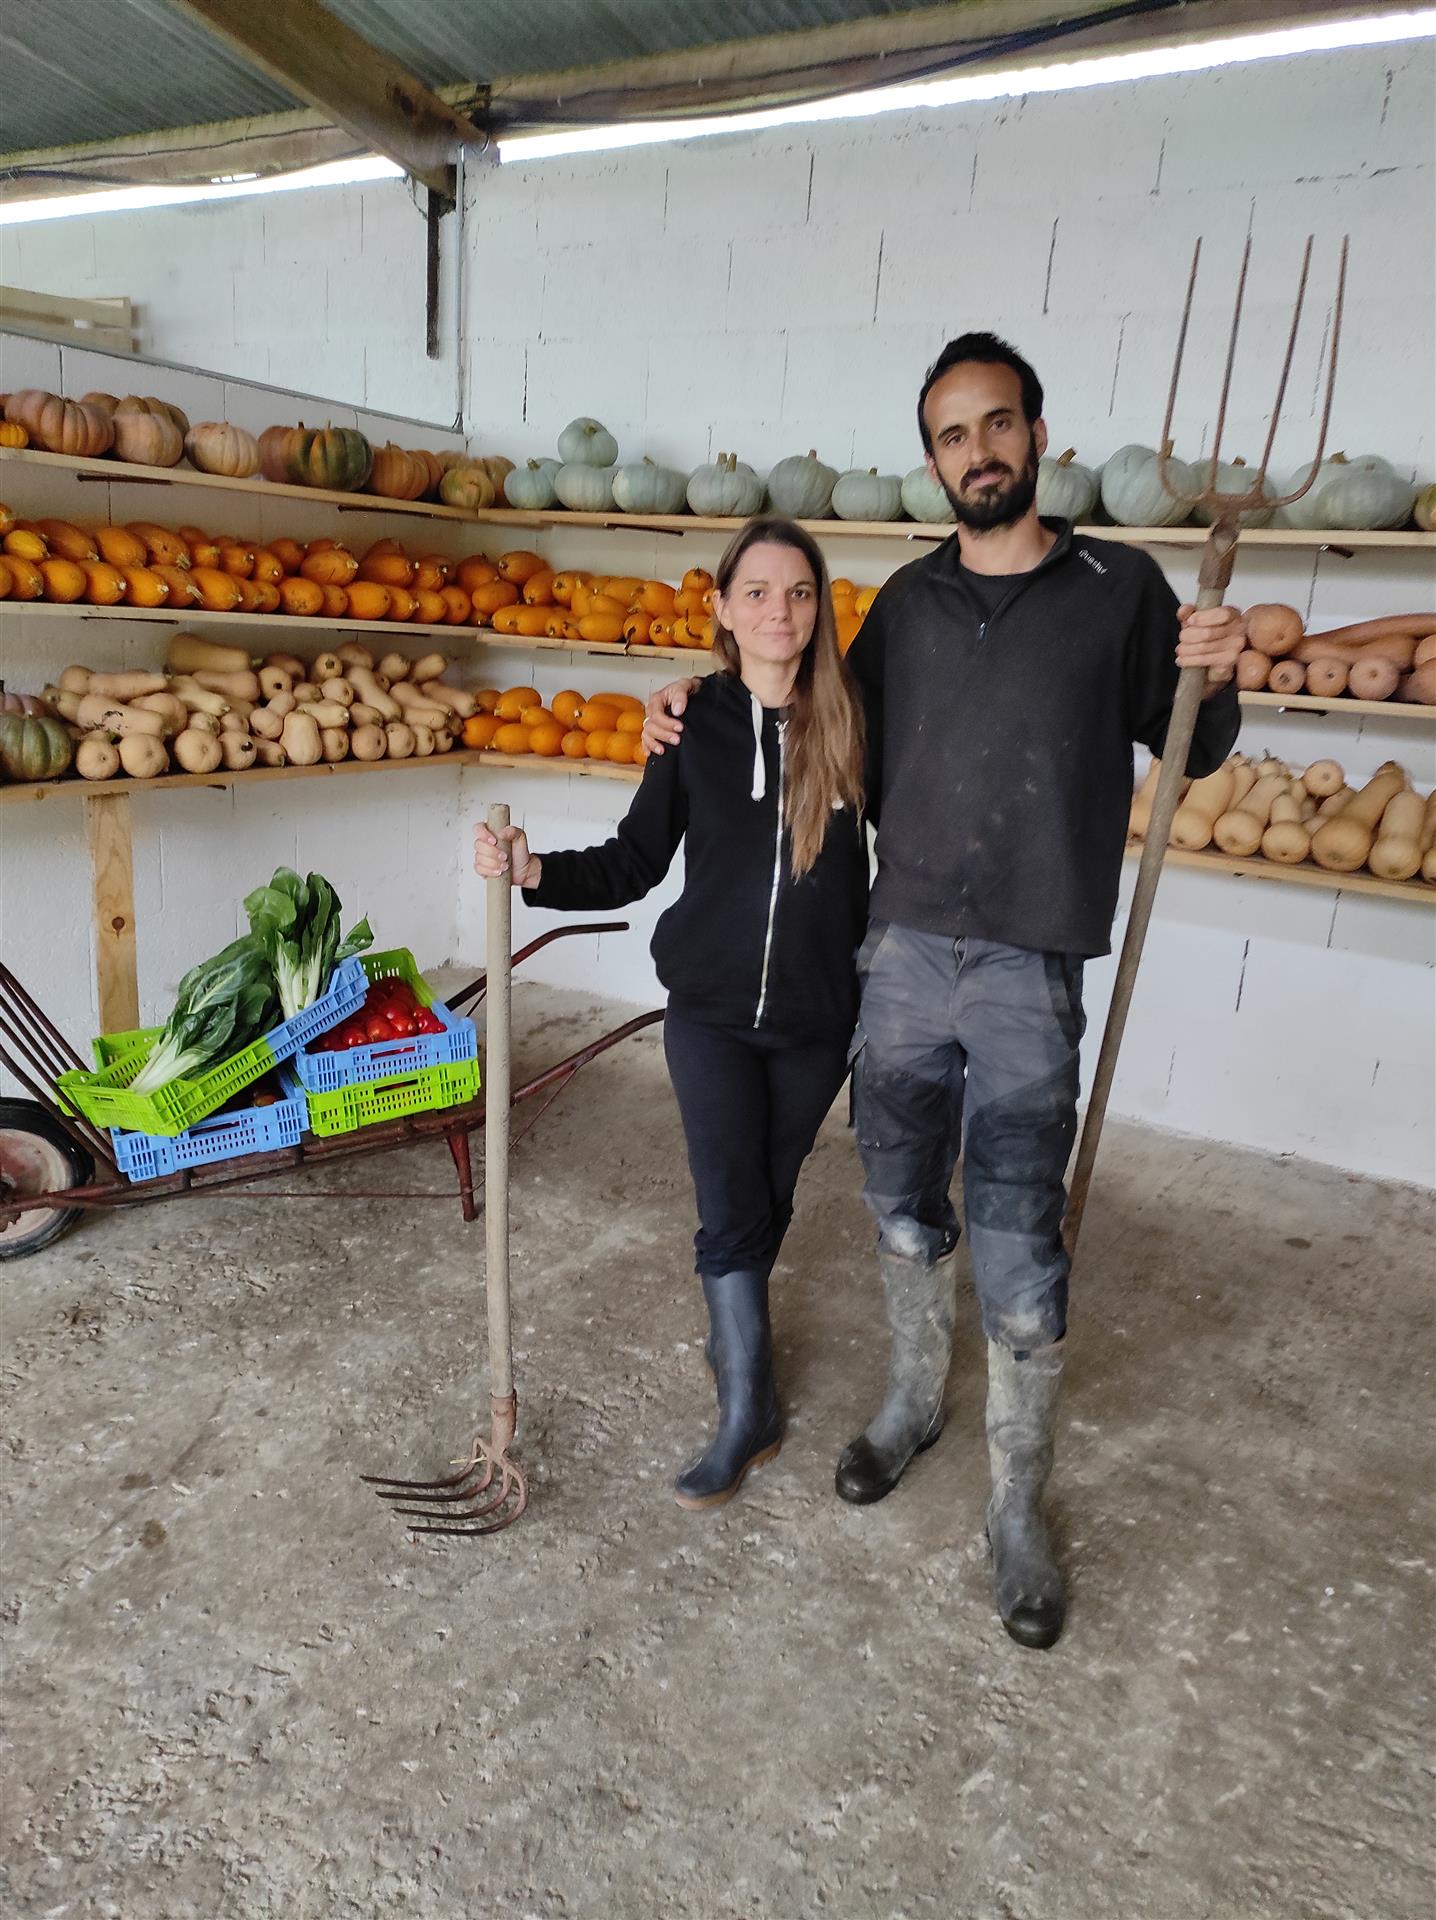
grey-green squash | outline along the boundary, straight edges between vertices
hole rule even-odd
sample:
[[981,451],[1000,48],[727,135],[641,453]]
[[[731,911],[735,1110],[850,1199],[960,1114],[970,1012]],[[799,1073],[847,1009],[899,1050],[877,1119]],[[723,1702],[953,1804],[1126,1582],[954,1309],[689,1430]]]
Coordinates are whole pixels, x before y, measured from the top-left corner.
[[796,519],[818,519],[832,516],[832,492],[838,477],[837,471],[819,460],[814,449],[806,455],[791,456],[779,461],[770,472],[767,481],[767,498],[774,512]]
[[860,522],[890,522],[902,518],[902,481],[900,476],[879,474],[875,467],[867,470],[853,469],[841,475],[832,489],[831,504],[834,515],[841,519]]
[[612,500],[621,512],[632,514],[675,514],[683,512],[686,504],[687,475],[658,464],[645,455],[640,462],[617,468],[612,477]]
[[951,504],[943,488],[931,478],[925,466],[920,466],[911,470],[901,482],[901,499],[905,511],[912,520],[928,523],[951,523],[955,518]]
[[738,461],[735,454],[720,452],[715,462],[697,468],[689,477],[687,491],[688,506],[696,514],[708,517],[747,518],[759,511],[764,499],[764,483],[750,465]]

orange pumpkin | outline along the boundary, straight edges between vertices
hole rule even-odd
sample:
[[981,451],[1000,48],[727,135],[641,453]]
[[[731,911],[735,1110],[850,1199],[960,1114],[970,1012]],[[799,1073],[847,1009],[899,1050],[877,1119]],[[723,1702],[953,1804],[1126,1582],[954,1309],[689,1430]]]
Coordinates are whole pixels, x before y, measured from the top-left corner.
[[845,655],[851,646],[861,625],[861,617],[855,613],[837,613],[835,619],[838,645],[841,654]]
[[366,491],[388,498],[416,500],[427,490],[430,480],[429,466],[422,457],[398,446],[391,441],[374,452]]
[[89,533],[71,523],[56,519],[43,519],[36,523],[37,530],[43,537],[52,555],[82,563],[99,559],[98,547]]
[[[253,573],[255,553],[252,547],[236,542],[222,542],[219,547],[219,569],[234,577],[248,579]],[[192,559],[192,565],[199,564]]]
[[625,616],[622,626],[622,637],[628,645],[642,645],[648,642],[653,616],[639,608]]
[[413,580],[414,566],[401,550],[394,550],[385,543],[385,550],[381,551],[371,548],[359,564],[358,578],[390,586],[408,587]]
[[519,617],[522,610],[521,603],[515,602],[498,607],[493,612],[489,622],[494,631],[503,634],[515,635],[519,633]]
[[121,570],[125,583],[125,602],[132,607],[154,608],[166,605],[169,595],[168,585],[158,573],[143,565],[125,565]]
[[[255,610],[261,613],[273,613],[279,610],[280,600],[278,584],[270,581],[252,581],[255,600]],[[326,613],[329,610],[326,595]],[[343,590],[329,590],[341,593]]]
[[127,395],[121,400],[103,393],[88,393],[82,396],[83,403],[96,405],[111,413],[147,414],[170,419],[179,429],[182,435],[188,432],[191,424],[187,415],[180,407],[156,396]]
[[571,605],[577,586],[588,584],[590,576],[582,571],[570,570],[555,574],[551,591],[555,602],[564,605]]
[[50,557],[38,563],[44,583],[44,596],[47,601],[65,604],[76,602],[84,596],[87,583],[85,569],[79,562],[57,557]]
[[260,459],[260,471],[266,480],[283,484],[288,478],[284,455],[284,443],[292,428],[284,425],[271,425],[258,436],[258,447]]
[[472,602],[468,593],[461,587],[454,585],[445,585],[439,592],[445,608],[444,620],[448,624],[468,624],[473,618]]
[[276,583],[283,575],[284,569],[277,556],[267,548],[257,547],[252,550],[252,565],[250,577],[259,582]]
[[244,613],[254,613],[260,611],[260,586],[250,578],[231,575],[240,591],[240,597],[235,610]]
[[117,458],[128,463],[167,468],[176,466],[184,456],[184,432],[169,414],[152,411],[147,404],[131,398],[121,402],[111,413],[114,451]]
[[532,576],[547,569],[547,564],[539,555],[528,550],[512,550],[501,555],[497,563],[498,574],[505,580],[520,586]]
[[681,584],[683,592],[701,594],[712,588],[715,583],[713,575],[703,568],[693,568],[684,573]]
[[136,522],[128,524],[127,530],[141,540],[145,545],[148,562],[151,566],[164,565],[184,568],[191,564],[187,546],[179,535],[154,523]]
[[296,575],[284,577],[279,584],[280,610],[286,614],[305,617],[313,617],[322,613],[324,601],[323,589],[318,583],[306,577]]
[[496,730],[492,742],[492,750],[512,756],[524,755],[530,752],[531,746],[528,731],[519,721],[504,723]]
[[425,497],[436,498],[445,471],[437,454],[425,449],[410,449],[411,455],[425,464],[427,476],[427,483],[424,491]]
[[495,489],[492,481],[482,468],[474,464],[457,464],[444,471],[439,488],[439,497],[445,504],[472,512],[478,512],[492,505],[495,498]]
[[347,589],[348,599],[348,617],[363,620],[390,619],[390,589],[380,583],[357,580],[351,581]]
[[85,599],[92,605],[110,606],[118,604],[125,596],[127,583],[123,572],[106,561],[81,562],[86,577]]
[[464,722],[462,733],[464,745],[472,751],[489,747],[500,723],[493,713],[481,712],[470,717]]
[[27,429],[18,422],[0,422],[0,447],[15,450],[24,449],[29,443],[29,434]]
[[300,571],[302,576],[322,586],[331,585],[347,587],[354,581],[359,571],[359,562],[353,554],[335,545],[319,547],[312,543],[301,564]]
[[255,437],[243,429],[226,422],[201,422],[191,428],[185,439],[185,451],[192,465],[206,473],[238,478],[249,477],[259,470],[259,452]]
[[243,599],[239,581],[233,575],[217,569],[202,567],[191,569],[190,577],[200,596],[200,603],[208,611],[226,612],[235,610]]
[[36,389],[18,389],[6,394],[4,400],[4,417],[6,421],[24,426],[33,442],[38,417],[45,404],[58,397],[46,390]]
[[556,720],[551,719],[535,725],[531,719],[528,727],[530,751],[540,757],[557,757],[561,754],[565,730]]
[[659,615],[651,619],[648,635],[649,645],[667,647],[673,645],[672,635],[673,619]]
[[649,614],[670,618],[674,615],[676,595],[674,588],[662,581],[649,580],[644,582],[637,597],[639,606]]
[[55,395],[46,395],[42,404],[22,420],[34,444],[43,450],[75,457],[96,457],[110,450],[114,440],[113,417],[102,409],[71,401]]

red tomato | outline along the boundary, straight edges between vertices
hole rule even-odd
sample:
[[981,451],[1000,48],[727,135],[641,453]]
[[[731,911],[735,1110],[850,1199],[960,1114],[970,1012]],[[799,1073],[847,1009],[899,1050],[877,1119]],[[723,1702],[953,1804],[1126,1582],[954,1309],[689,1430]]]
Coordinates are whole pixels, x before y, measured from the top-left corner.
[[366,1040],[370,1043],[382,1043],[392,1038],[392,1032],[385,1017],[377,1013],[369,1015],[364,1024]]
[[412,1017],[395,1009],[387,1013],[386,1020],[391,1033],[396,1038],[412,1037],[416,1030],[416,1024]]
[[432,1034],[444,1032],[443,1024],[433,1012],[427,1009],[422,1009],[414,1016],[414,1025],[416,1033],[425,1034]]

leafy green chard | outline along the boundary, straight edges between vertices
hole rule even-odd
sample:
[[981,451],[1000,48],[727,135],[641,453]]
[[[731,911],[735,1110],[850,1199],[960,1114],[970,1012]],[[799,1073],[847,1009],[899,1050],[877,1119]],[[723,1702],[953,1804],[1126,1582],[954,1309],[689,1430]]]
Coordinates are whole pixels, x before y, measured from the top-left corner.
[[244,901],[252,933],[268,954],[286,1020],[314,1003],[326,989],[336,964],[372,945],[373,935],[366,917],[340,940],[341,903],[333,887],[323,875],[311,873],[304,880],[292,869],[278,868],[267,886],[256,889]]
[[278,1006],[270,962],[261,942],[251,935],[236,940],[219,954],[193,968],[181,981],[175,1006],[152,1053],[129,1090],[141,1095],[151,1094],[176,1079],[201,1073],[248,1046],[277,1024]]

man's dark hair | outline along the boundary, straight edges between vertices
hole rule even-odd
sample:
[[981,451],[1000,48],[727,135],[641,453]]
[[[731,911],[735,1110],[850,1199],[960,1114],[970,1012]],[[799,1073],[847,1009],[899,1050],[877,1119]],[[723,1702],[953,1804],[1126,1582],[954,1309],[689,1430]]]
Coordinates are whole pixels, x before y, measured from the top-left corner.
[[918,401],[918,422],[925,453],[932,454],[932,439],[925,417],[925,402],[934,383],[958,363],[968,362],[1006,365],[1018,375],[1021,385],[1021,405],[1029,426],[1041,416],[1044,397],[1042,384],[1031,365],[1010,345],[991,332],[974,330],[949,341],[929,368]]

